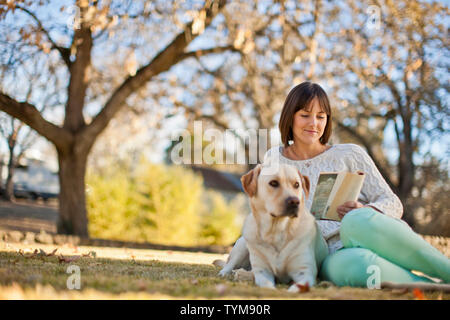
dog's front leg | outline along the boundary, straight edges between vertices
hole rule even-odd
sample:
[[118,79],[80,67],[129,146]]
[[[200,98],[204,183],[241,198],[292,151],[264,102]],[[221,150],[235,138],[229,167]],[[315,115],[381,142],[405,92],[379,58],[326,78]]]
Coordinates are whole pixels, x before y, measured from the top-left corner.
[[236,242],[230,253],[229,257],[227,262],[223,268],[219,273],[220,276],[224,276],[230,274],[232,270],[242,267],[247,268],[249,264],[249,253],[246,242],[244,237],[240,237]]
[[313,287],[316,283],[316,278],[313,273],[309,271],[305,271],[303,272],[299,272],[291,276],[294,282],[294,284],[289,287],[288,291],[291,292],[299,292],[300,290],[299,285],[305,286],[307,283],[309,287]]
[[248,243],[249,249],[249,253],[252,270],[254,277],[256,285],[260,287],[269,288],[275,288],[275,278],[274,273],[270,271],[270,267],[267,263],[267,257],[262,255],[264,248],[262,248],[258,245],[254,243]]
[[308,264],[304,264],[289,272],[289,275],[294,282],[295,283],[289,287],[288,292],[299,292],[300,290],[299,285],[305,286],[307,283],[309,287],[313,287],[316,284],[317,270],[315,263],[313,262]]
[[252,271],[254,275],[255,283],[257,286],[266,288],[270,288],[274,289],[275,287],[275,279],[273,274],[269,271],[265,269],[253,269]]

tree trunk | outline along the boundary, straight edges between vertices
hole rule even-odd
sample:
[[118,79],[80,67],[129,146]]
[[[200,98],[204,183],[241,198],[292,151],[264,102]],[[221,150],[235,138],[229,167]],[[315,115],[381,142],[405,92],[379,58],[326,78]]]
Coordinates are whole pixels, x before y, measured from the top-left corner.
[[0,191],[3,187],[3,168],[4,162],[3,164],[3,160],[0,156]]
[[85,178],[88,152],[84,151],[76,150],[76,148],[71,148],[69,153],[58,150],[59,172],[60,191],[59,198],[59,219],[57,227],[58,233],[69,234],[75,234],[84,237],[88,237],[88,225],[85,190]]
[[410,205],[409,200],[414,183],[415,172],[415,168],[413,160],[414,148],[414,143],[412,137],[412,129],[411,125],[412,119],[412,115],[409,110],[409,106],[405,106],[401,111],[402,117],[402,128],[403,139],[398,139],[399,149],[400,152],[398,164],[399,178],[399,193],[398,195],[404,205],[404,214],[402,218],[405,221],[414,229],[416,225],[416,221],[414,216],[415,208]]
[[8,173],[5,185],[5,190],[4,199],[8,201],[10,201],[14,200],[14,182],[13,180],[15,167],[14,150],[10,148],[10,153],[8,165]]

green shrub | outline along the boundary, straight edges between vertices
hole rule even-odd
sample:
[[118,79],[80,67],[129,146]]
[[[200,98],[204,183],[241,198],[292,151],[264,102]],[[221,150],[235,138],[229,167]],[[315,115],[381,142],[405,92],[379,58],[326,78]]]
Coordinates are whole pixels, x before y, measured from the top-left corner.
[[204,190],[202,178],[188,169],[178,166],[168,166],[142,161],[131,174],[129,169],[122,166],[111,165],[100,173],[89,172],[87,179],[87,188],[89,231],[92,237],[130,241],[141,241],[164,244],[189,246],[203,244],[230,244],[239,236],[240,228],[238,218],[242,205],[242,200],[235,200],[228,203],[220,193]]
[[136,176],[136,181],[139,194],[144,195],[142,202],[141,218],[150,219],[155,225],[147,230],[142,236],[142,240],[158,243],[164,243],[178,245],[196,245],[200,227],[200,217],[199,213],[202,209],[201,195],[203,191],[202,179],[191,172],[181,167],[175,166],[171,167],[160,165],[146,163],[140,167]]
[[137,195],[135,185],[127,175],[127,171],[123,168],[116,168],[110,167],[102,175],[94,174],[88,174],[87,181],[87,203],[89,223],[89,231],[91,236],[100,238],[122,240],[134,240],[139,237],[139,228],[135,227],[136,217],[140,210],[140,204],[136,197]]
[[203,244],[212,245],[210,244],[229,245],[235,241],[240,236],[242,221],[239,220],[239,212],[241,212],[243,208],[243,198],[238,197],[229,203],[226,200],[221,194],[215,191],[208,191],[205,196],[208,209],[202,214],[200,239]]

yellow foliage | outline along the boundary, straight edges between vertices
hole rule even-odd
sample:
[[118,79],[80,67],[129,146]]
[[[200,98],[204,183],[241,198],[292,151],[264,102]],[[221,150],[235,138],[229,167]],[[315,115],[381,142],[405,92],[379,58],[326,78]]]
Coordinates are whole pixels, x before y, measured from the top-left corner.
[[229,245],[235,241],[239,237],[241,230],[241,224],[238,220],[238,212],[242,210],[243,206],[243,198],[236,198],[228,204],[225,199],[220,193],[213,191],[209,191],[206,195],[209,201],[209,206],[211,210],[203,213],[202,220],[201,240],[205,244],[209,245],[214,244]]
[[192,246],[202,244],[230,244],[239,236],[240,228],[237,218],[242,201],[234,200],[229,205],[220,193],[206,191],[203,186],[202,178],[188,169],[178,166],[168,166],[142,161],[132,174],[127,168],[116,166],[111,166],[99,173],[89,173],[87,179],[88,186],[87,190],[89,225],[89,231],[92,237],[132,241],[141,241],[171,245]]
[[178,245],[194,245],[196,244],[200,226],[201,196],[203,190],[201,178],[194,175],[195,174],[180,167],[171,167],[160,165],[147,163],[142,165],[136,177],[136,183],[138,188],[138,192],[142,195],[142,209],[141,214],[150,219],[154,224],[154,228],[149,229],[146,233],[141,235],[144,240],[158,243],[162,243]]

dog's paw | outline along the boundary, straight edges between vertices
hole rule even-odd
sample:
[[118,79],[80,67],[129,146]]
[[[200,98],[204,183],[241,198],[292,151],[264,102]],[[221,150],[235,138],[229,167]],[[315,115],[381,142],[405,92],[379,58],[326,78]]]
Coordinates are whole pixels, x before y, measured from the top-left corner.
[[294,284],[290,286],[287,291],[291,293],[296,293],[300,292],[299,288],[298,288],[297,284]]
[[230,274],[231,274],[232,269],[228,268],[230,267],[225,266],[219,273],[219,276],[224,277]]
[[297,281],[289,287],[288,292],[299,293],[309,292],[310,288],[314,286],[315,286],[316,282],[314,278],[310,277],[305,277],[302,279]]
[[296,283],[295,283],[289,287],[288,292],[295,293],[303,293],[308,292],[310,291],[310,287],[308,282],[304,283],[306,284]]

